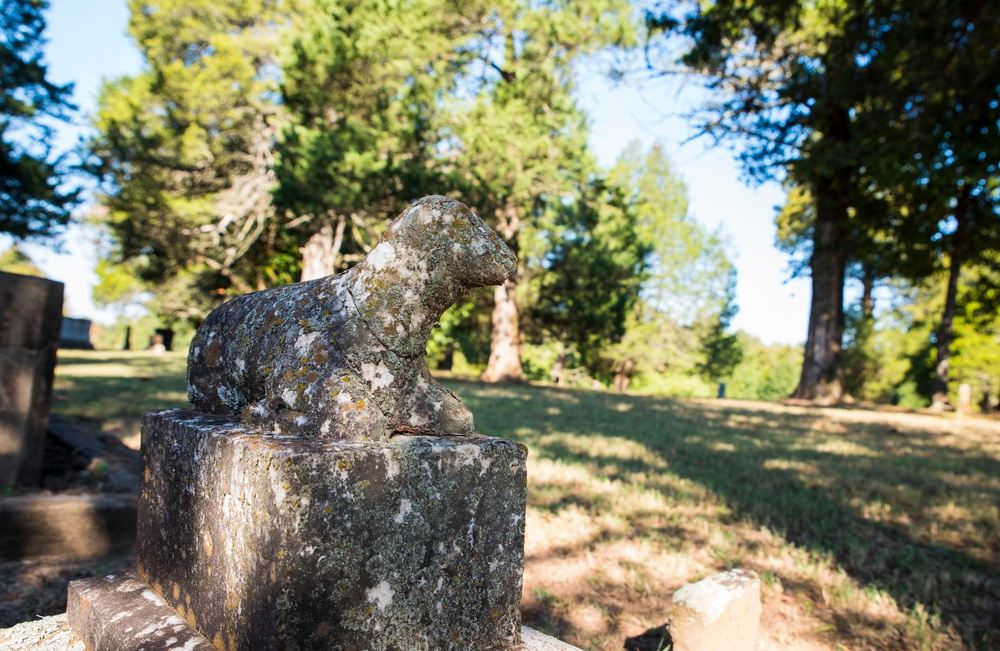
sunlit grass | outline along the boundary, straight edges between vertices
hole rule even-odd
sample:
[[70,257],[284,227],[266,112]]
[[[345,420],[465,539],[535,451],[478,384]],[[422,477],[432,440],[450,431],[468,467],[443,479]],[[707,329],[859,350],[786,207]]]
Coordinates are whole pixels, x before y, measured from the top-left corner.
[[186,353],[173,352],[157,355],[153,353],[62,350],[59,354],[54,387],[52,407],[53,412],[69,418],[81,426],[135,441],[139,433],[141,413],[146,410],[189,407],[186,388]]
[[770,645],[785,648],[932,649],[993,648],[1000,644],[1000,579],[998,569],[1000,542],[1000,427],[991,422],[732,401],[680,400],[539,387],[495,387],[469,382],[453,382],[449,385],[473,407],[479,431],[518,439],[529,445],[529,499],[525,605],[528,619],[586,649],[620,649],[623,638],[664,623],[670,593],[684,583],[733,566],[753,569],[764,575],[764,634]]
[[[516,439],[530,446],[524,608],[525,621],[586,649],[621,650],[624,638],[666,622],[670,594],[682,584],[731,567],[752,568],[762,576],[764,605],[762,634],[770,649],[991,649],[1000,643],[1000,423],[856,410],[819,409],[725,400],[684,400],[532,386],[491,386],[468,381],[446,380],[474,411],[479,432]],[[138,429],[138,415],[142,410],[186,406],[183,356],[63,352],[57,374],[55,412],[101,423],[104,429],[128,436]]]

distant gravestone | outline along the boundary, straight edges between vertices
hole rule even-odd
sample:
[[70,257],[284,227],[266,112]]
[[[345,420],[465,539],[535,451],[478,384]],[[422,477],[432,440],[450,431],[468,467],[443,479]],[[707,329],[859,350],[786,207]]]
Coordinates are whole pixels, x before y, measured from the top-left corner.
[[[207,318],[189,349],[188,392],[199,411],[174,410],[144,414],[136,576],[70,585],[69,620],[90,649],[150,648],[134,632],[161,630],[198,648],[205,639],[218,649],[508,650],[571,648],[535,633],[522,634],[519,611],[523,569],[527,448],[512,441],[474,434],[472,414],[457,397],[431,377],[422,361],[427,338],[443,312],[472,288],[501,283],[515,271],[517,261],[498,236],[464,205],[444,197],[427,197],[401,213],[363,263],[345,273],[252,294],[229,302]],[[159,609],[136,620],[133,605],[144,598]],[[179,635],[187,625],[201,637]]]
[[166,353],[167,349],[163,341],[163,336],[157,333],[150,338],[150,345],[147,347],[146,352],[150,352],[156,354],[161,354]]
[[63,317],[59,343],[60,348],[69,349],[76,349],[93,350],[94,347],[90,339],[90,334],[92,322],[88,319]]
[[159,342],[163,347],[164,351],[168,352],[173,350],[172,344],[174,336],[174,330],[171,328],[160,328],[155,330],[155,336],[159,336]]
[[47,421],[62,318],[63,284],[50,280],[0,272],[0,486],[39,484]]

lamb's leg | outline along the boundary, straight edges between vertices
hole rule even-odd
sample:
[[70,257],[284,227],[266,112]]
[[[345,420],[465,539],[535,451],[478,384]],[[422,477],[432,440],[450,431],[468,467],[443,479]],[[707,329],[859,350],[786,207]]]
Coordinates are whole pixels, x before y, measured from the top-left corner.
[[280,381],[275,384],[270,397],[247,407],[243,412],[244,420],[259,429],[287,434],[325,438],[349,442],[378,441],[387,438],[385,419],[371,392],[363,383],[352,378],[349,372],[343,371],[332,375],[338,379],[311,387],[296,383],[295,377],[290,382]]
[[427,427],[445,432],[460,433],[468,433],[474,430],[473,416],[456,395],[432,378],[428,369],[424,367],[416,383],[415,389],[409,402],[409,422],[405,424],[417,427]]

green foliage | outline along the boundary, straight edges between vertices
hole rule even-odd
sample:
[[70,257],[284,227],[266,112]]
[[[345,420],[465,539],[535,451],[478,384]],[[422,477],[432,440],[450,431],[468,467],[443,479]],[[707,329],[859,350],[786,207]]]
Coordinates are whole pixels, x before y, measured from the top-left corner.
[[727,299],[725,305],[717,317],[707,323],[700,341],[704,360],[698,364],[698,372],[709,381],[716,382],[730,376],[742,359],[743,355],[742,342],[736,333],[727,334],[727,330],[738,309],[735,304],[736,268],[729,268],[729,283],[726,294]]
[[444,190],[434,156],[440,96],[455,84],[449,55],[456,47],[466,21],[461,5],[435,0],[413,0],[393,4],[378,0],[342,2],[318,0],[293,21],[282,63],[281,100],[290,117],[277,146],[275,199],[278,210],[306,219],[314,231],[321,222],[350,220],[352,228],[346,231],[342,247],[345,254],[365,253],[375,242],[371,235],[415,198]]
[[432,332],[427,344],[427,360],[431,368],[446,370],[457,370],[449,366],[449,358],[453,364],[456,353],[460,354],[465,364],[477,368],[481,372],[488,360],[490,347],[489,330],[489,309],[490,297],[487,291],[479,290],[450,308],[443,314],[438,325]]
[[637,376],[630,386],[630,390],[644,394],[682,398],[709,398],[717,396],[717,386],[700,375],[692,373],[689,369],[681,371],[647,372]]
[[135,263],[131,260],[116,264],[110,258],[103,257],[98,260],[94,271],[99,280],[92,290],[92,300],[97,307],[105,308],[117,306],[124,310],[128,306],[142,301],[148,288],[139,278]]
[[[889,308],[880,312],[875,320],[865,320],[856,307],[849,312],[851,322],[845,353],[845,368],[850,370],[848,381],[853,396],[857,399],[916,408],[927,407],[930,401],[934,362],[935,331],[945,299],[944,271],[919,284],[898,281],[892,285],[893,302]],[[980,403],[984,394],[991,395],[990,406],[995,402],[1000,381],[1000,369],[996,361],[1000,355],[1000,327],[993,299],[998,284],[991,266],[977,265],[963,272],[961,290],[957,299],[959,309],[955,319],[955,339],[953,343],[950,374],[954,381],[950,389],[952,403],[956,404],[959,383],[968,383],[973,387],[974,402]]]
[[[754,178],[786,178],[791,184],[789,203],[779,216],[779,243],[794,253],[793,272],[801,272],[808,259],[815,287],[807,354],[800,389],[801,397],[839,396],[842,294],[848,262],[860,262],[870,277],[901,276],[918,280],[937,270],[945,254],[958,265],[1000,245],[1000,223],[995,179],[1000,150],[1000,91],[995,84],[1000,30],[995,19],[999,4],[923,1],[913,2],[720,2],[681,3],[653,11],[648,22],[653,31],[677,31],[689,38],[679,62],[705,78],[713,96],[696,117],[701,128],[715,138],[736,141],[745,171]],[[974,243],[962,238],[958,221],[979,234]]]
[[144,281],[172,285],[171,292],[192,292],[189,303],[199,312],[232,290],[244,292],[265,286],[270,248],[281,234],[276,232],[269,194],[273,181],[270,147],[281,110],[275,100],[274,52],[288,3],[269,0],[167,0],[154,3],[132,0],[129,29],[147,65],[139,75],[107,82],[101,91],[94,123],[97,134],[89,143],[97,175],[106,182],[107,223],[117,247],[116,260],[129,261]]
[[757,339],[740,331],[737,335],[741,341],[743,354],[740,362],[734,369],[727,383],[727,398],[748,399],[773,401],[787,398],[794,390],[798,381],[802,357],[801,348],[782,345],[764,345]]
[[[637,389],[663,383],[651,377],[660,374],[689,376],[701,373],[711,381],[725,374],[738,358],[738,344],[725,331],[736,309],[734,304],[735,270],[726,253],[726,242],[720,234],[707,232],[687,212],[686,188],[660,144],[656,144],[645,154],[638,142],[632,142],[622,154],[616,166],[609,172],[608,181],[620,188],[634,217],[638,245],[649,251],[645,260],[648,270],[642,282],[640,300],[628,318],[621,341],[603,350],[609,374],[618,376],[619,389],[624,381],[635,375]],[[700,395],[700,389],[684,390],[685,395]]]
[[0,253],[0,271],[10,273],[44,278],[46,276],[25,253],[15,244],[6,250]]
[[51,237],[69,222],[70,212],[78,197],[77,191],[60,188],[66,171],[62,160],[53,158],[51,146],[52,129],[45,119],[62,119],[73,107],[69,101],[73,85],[56,86],[47,79],[47,69],[43,59],[45,20],[43,14],[49,4],[47,0],[5,0],[0,16],[0,231],[16,239]]
[[593,171],[593,162],[586,150],[587,126],[573,96],[572,65],[577,57],[614,45],[628,45],[634,42],[634,23],[630,4],[622,0],[557,1],[544,3],[508,0],[498,3],[464,2],[462,13],[471,27],[452,58],[461,65],[456,90],[444,125],[443,157],[453,160],[453,176],[458,188],[483,215],[496,218],[500,230],[514,246],[522,218],[530,228],[541,204],[555,204]]
[[875,347],[875,320],[869,315],[864,314],[859,306],[853,306],[846,311],[846,322],[843,358],[842,363],[845,375],[845,389],[855,400],[871,400],[872,385],[884,368]]
[[537,339],[550,338],[573,347],[585,367],[593,374],[599,373],[604,365],[602,355],[608,346],[620,341],[625,333],[626,320],[638,300],[648,249],[637,234],[636,215],[621,199],[617,188],[609,188],[593,183],[581,199],[549,207],[555,214],[546,224],[546,254],[532,280],[530,292],[534,300],[529,312],[531,323],[529,332]]

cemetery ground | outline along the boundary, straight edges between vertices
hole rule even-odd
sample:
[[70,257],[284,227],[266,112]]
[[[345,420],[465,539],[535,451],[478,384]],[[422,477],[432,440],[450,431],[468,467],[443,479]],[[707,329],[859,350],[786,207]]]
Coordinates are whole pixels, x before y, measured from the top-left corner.
[[[757,402],[679,399],[529,385],[489,385],[457,378],[443,378],[475,413],[478,432],[521,440],[530,448],[523,612],[525,623],[585,649],[620,650],[624,640],[665,623],[670,594],[683,584],[732,567],[750,568],[761,575],[763,608],[761,637],[767,649],[1000,649],[1000,421],[861,409],[825,409]],[[140,414],[144,410],[186,406],[184,355],[61,351],[52,412],[137,447]],[[132,559],[116,557],[89,562],[13,562],[0,565],[0,627],[64,609],[66,582],[80,576],[122,571]],[[100,489],[100,469],[90,469],[82,489]]]

